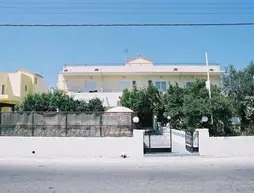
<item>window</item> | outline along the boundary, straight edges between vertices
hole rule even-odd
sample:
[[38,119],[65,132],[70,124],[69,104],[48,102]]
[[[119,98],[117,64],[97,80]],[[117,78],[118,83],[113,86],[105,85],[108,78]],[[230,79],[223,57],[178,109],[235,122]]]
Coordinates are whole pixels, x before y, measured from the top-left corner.
[[37,77],[35,77],[35,84],[37,84]]
[[186,87],[190,87],[192,83],[193,82],[187,82],[186,85]]
[[28,88],[26,84],[25,86],[25,90],[27,93]]
[[119,85],[120,89],[122,90],[126,88],[129,88],[129,81],[125,80],[120,80]]
[[156,83],[155,81],[155,86],[160,90],[162,91],[166,91],[166,82],[164,81],[157,81]]
[[148,80],[148,85],[153,85],[153,84],[152,80]]
[[136,86],[136,81],[132,81],[132,86],[134,89],[137,85]]
[[90,81],[85,81],[85,92],[96,91],[96,83],[97,82],[93,81],[88,80]]
[[1,94],[4,95],[5,93],[5,85],[2,85]]

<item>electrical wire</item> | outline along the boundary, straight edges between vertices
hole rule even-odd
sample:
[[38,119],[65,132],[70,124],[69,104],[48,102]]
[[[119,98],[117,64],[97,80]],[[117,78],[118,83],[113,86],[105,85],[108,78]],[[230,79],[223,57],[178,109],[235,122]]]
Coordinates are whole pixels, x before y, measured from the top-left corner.
[[163,24],[0,24],[0,27],[195,27],[214,26],[254,26],[254,22],[250,23],[195,23],[183,24],[185,23],[179,24],[171,24],[167,23]]

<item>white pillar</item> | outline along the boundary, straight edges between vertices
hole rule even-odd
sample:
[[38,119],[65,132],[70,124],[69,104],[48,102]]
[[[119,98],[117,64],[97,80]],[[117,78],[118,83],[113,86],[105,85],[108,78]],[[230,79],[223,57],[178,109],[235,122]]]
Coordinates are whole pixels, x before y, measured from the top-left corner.
[[143,158],[144,154],[144,130],[133,130],[133,137],[135,141],[135,149],[132,151],[135,151],[135,158]]
[[196,131],[198,132],[199,136],[199,154],[202,155],[207,155],[207,152],[206,151],[209,147],[208,148],[209,144],[209,130],[207,129],[197,129]]

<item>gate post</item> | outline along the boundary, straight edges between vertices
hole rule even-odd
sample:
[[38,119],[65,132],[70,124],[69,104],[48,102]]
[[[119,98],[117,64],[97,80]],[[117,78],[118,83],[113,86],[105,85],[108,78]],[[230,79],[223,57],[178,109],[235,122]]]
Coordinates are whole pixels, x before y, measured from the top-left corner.
[[170,144],[171,152],[173,152],[173,150],[172,143],[173,145],[172,140],[172,129],[170,127]]
[[32,111],[32,129],[31,127],[32,131],[32,136],[34,136],[34,126],[35,128],[34,124],[35,120],[34,122],[34,111]]
[[149,153],[151,153],[151,134],[149,132]]
[[67,138],[68,134],[68,114],[66,111],[65,118],[65,135]]
[[[2,113],[0,110],[0,137],[2,134]],[[0,109],[1,110],[1,107]]]
[[194,141],[194,136],[193,138],[194,133],[191,133],[191,151],[193,154],[194,150],[194,146],[193,143],[194,145],[193,139]]
[[102,135],[102,123],[103,125],[102,120],[102,114],[100,114],[99,120],[100,118],[99,122],[100,120],[99,127],[100,133],[100,137],[104,137]]

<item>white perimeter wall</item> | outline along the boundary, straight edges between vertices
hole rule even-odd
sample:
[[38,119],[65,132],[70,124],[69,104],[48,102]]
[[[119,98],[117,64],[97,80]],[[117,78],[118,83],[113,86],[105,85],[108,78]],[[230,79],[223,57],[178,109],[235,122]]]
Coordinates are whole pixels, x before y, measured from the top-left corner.
[[[82,138],[74,137],[22,137],[0,137],[0,157],[24,157],[57,158],[74,158],[97,157],[120,157],[123,153],[132,158],[139,158],[143,157],[143,131],[138,130],[134,130],[133,137],[106,137],[90,138],[86,137]],[[35,154],[32,154],[32,151],[35,151]]]
[[198,129],[199,135],[199,151],[200,155],[211,156],[254,156],[254,136],[245,136],[225,137],[209,137],[209,133],[208,129]]

